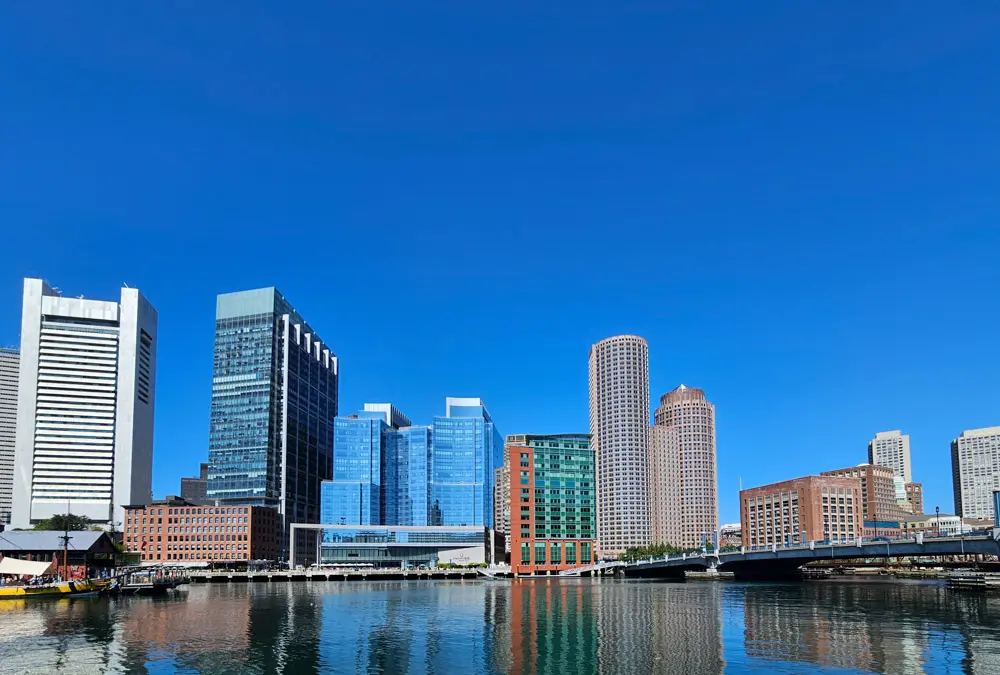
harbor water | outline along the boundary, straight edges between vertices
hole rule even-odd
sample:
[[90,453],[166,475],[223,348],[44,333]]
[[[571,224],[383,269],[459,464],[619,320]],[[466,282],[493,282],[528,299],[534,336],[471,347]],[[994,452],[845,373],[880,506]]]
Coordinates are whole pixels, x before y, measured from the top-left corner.
[[840,580],[772,584],[704,581],[672,583],[606,579],[422,582],[322,582],[192,585],[167,596],[0,602],[0,673],[333,673],[442,674],[489,673],[675,674],[764,673],[925,673],[1000,674],[1000,595],[957,593],[934,581]]

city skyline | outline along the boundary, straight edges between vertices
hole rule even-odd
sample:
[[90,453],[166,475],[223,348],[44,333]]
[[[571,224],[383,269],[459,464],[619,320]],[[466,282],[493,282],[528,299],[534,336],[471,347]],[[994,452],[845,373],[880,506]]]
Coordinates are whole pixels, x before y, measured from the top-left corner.
[[[179,490],[172,488],[168,485],[164,485],[167,481],[161,479],[156,481],[156,471],[153,477],[156,482],[156,487],[153,491],[153,496],[157,498],[161,498],[166,495],[175,494],[179,494]],[[876,440],[897,437],[898,440],[899,434],[897,430],[892,432],[877,432],[873,435]],[[905,443],[906,467],[908,471],[910,467],[909,458],[909,434],[906,434],[901,437]],[[728,517],[732,514],[724,513],[720,508],[718,523],[731,521],[736,519]],[[271,292],[275,290],[272,287],[265,289],[259,289],[256,291],[239,291],[221,295],[232,295],[237,296],[242,293],[255,293],[264,290]],[[941,503],[950,504],[954,502],[954,494],[948,494],[946,498],[938,503],[938,507]],[[726,491],[724,487],[719,487],[719,502],[726,501],[725,493]],[[179,474],[178,479],[178,485],[182,478],[187,477],[182,474],[189,474],[192,472],[185,469],[178,469]],[[787,479],[779,473],[775,473],[770,483]],[[868,442],[867,449],[870,458],[873,452],[872,447],[873,441]],[[821,473],[829,469],[821,467],[811,471],[811,473]],[[734,505],[735,507],[735,512],[738,516],[739,510],[739,503],[737,498]],[[365,404],[366,408],[379,405],[388,406],[388,404]],[[907,490],[911,488],[912,483],[906,483]],[[920,483],[916,482],[917,489],[921,488]],[[850,461],[851,458],[845,456],[845,461]],[[862,465],[866,462],[862,461],[857,464]],[[485,508],[492,508],[491,504]],[[326,349],[326,344],[321,347]],[[656,419],[651,419],[652,424]],[[763,482],[759,485],[767,484]],[[379,408],[371,408],[374,410]],[[278,294],[279,299],[281,294]],[[397,413],[399,412],[392,408]],[[195,456],[194,459],[199,459]],[[652,418],[656,417],[651,415]]]

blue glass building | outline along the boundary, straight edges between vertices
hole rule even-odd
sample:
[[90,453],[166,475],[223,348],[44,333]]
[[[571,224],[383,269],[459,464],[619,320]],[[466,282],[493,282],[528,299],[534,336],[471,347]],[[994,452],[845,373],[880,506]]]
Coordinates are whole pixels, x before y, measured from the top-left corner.
[[365,404],[365,409],[353,415],[334,419],[333,480],[322,484],[322,522],[343,525],[372,525],[395,524],[397,508],[398,483],[396,431],[400,425],[409,425],[410,419],[389,404]]
[[[219,295],[217,299],[209,448],[207,499],[227,504],[260,505],[278,509],[285,531],[291,522],[320,523],[321,481],[331,478],[334,418],[338,411],[338,359],[274,287]],[[287,537],[282,533],[283,554],[287,556]],[[307,543],[301,550],[313,550]]]
[[395,448],[396,470],[392,484],[395,489],[395,523],[389,523],[404,526],[426,526],[430,524],[430,496],[431,428],[424,426],[411,426],[399,430],[392,435],[392,442]]
[[446,417],[436,417],[433,425],[430,480],[431,525],[454,525],[494,527],[493,506],[494,470],[503,465],[503,439],[481,399],[475,398],[446,398]]

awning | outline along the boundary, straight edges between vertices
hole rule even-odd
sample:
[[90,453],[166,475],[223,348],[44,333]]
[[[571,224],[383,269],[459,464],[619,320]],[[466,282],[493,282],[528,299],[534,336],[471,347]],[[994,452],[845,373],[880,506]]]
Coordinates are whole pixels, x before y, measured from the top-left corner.
[[10,557],[5,557],[0,562],[0,574],[23,576],[36,576],[46,573],[52,565],[52,561],[32,561],[22,560]]

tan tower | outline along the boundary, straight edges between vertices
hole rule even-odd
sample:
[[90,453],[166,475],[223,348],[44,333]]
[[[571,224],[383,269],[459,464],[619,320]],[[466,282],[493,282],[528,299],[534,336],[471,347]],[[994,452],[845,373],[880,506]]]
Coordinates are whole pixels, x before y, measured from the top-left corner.
[[679,428],[675,426],[654,426],[649,431],[648,476],[648,496],[651,539],[651,543],[668,543],[679,547],[683,538],[682,515],[682,466]]
[[[680,540],[668,542],[685,548],[701,547],[704,539],[712,543],[718,527],[715,415],[714,406],[706,400],[704,390],[687,387],[683,384],[661,397],[660,405],[655,412],[655,426],[675,427],[679,445],[680,469],[680,517],[681,525]],[[650,477],[658,480],[669,480],[669,475]]]
[[615,555],[630,547],[648,545],[650,538],[647,498],[647,458],[650,408],[649,401],[648,344],[643,338],[632,335],[623,335],[605,339],[592,346],[589,356],[590,428],[596,459],[598,549],[601,556]]

